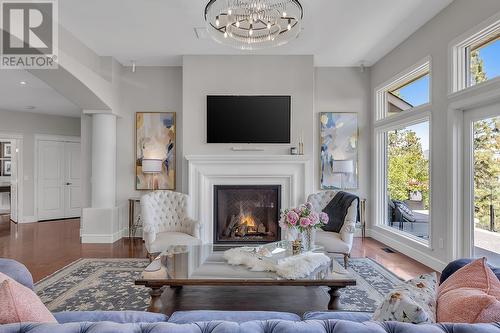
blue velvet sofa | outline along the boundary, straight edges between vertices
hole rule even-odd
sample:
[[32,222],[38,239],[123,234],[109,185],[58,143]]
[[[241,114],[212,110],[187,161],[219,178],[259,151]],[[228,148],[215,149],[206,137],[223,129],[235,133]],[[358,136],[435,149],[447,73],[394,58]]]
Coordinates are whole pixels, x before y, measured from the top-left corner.
[[[287,332],[306,333],[414,333],[500,333],[500,323],[484,324],[449,324],[417,325],[394,322],[378,322],[370,321],[371,314],[360,312],[313,312],[305,313],[302,317],[291,313],[262,311],[181,311],[173,313],[169,318],[165,315],[145,312],[127,311],[82,311],[53,313],[59,324],[43,324],[27,323],[0,325],[0,333],[113,333],[117,332],[130,333],[266,333],[283,333]],[[0,272],[8,275],[29,288],[33,288],[33,283],[31,275],[25,266],[13,260],[0,258]],[[466,259],[459,262],[452,262],[443,272],[444,278],[448,276],[455,270],[466,264]]]

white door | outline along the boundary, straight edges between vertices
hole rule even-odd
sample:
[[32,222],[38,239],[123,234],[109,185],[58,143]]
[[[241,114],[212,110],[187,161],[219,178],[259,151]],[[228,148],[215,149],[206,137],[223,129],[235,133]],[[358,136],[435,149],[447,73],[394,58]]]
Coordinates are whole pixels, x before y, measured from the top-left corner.
[[80,171],[80,143],[68,142],[64,145],[65,155],[65,180],[64,193],[65,203],[64,205],[66,218],[75,217],[81,217],[81,209],[80,192],[81,188]]
[[45,220],[76,217],[81,216],[80,193],[80,143],[56,141],[44,140],[38,141],[38,220]]
[[38,141],[38,219],[43,220],[56,219],[65,217],[65,213],[64,182],[65,178],[64,157],[64,142],[52,141]]
[[465,256],[487,257],[489,262],[494,265],[500,265],[500,103],[464,112],[464,123],[464,202],[464,217],[465,222],[464,231]]

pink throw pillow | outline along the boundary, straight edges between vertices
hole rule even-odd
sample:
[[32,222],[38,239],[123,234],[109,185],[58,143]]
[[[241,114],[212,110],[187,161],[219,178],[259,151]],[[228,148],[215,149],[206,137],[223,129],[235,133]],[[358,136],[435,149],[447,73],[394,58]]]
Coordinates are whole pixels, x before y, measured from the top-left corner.
[[54,317],[41,301],[37,295],[30,289],[26,287],[4,274],[0,272],[0,324],[4,324],[26,322],[51,323],[58,323]]
[[490,268],[487,266],[485,257],[474,261],[458,270],[447,279],[438,289],[437,310],[437,322],[465,323],[488,323],[500,321],[500,282]]

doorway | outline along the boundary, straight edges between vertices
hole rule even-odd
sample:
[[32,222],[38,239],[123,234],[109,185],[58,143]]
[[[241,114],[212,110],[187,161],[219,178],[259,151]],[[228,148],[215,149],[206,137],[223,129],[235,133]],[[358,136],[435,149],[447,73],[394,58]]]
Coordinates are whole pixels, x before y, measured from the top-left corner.
[[22,135],[0,133],[0,215],[8,217],[8,220],[15,222],[22,222],[22,182],[17,181],[22,177]]
[[36,136],[36,146],[37,179],[36,183],[37,187],[37,218],[39,221],[59,219],[76,218],[81,217],[81,168],[81,160],[80,137],[68,137]]
[[500,266],[500,103],[467,111],[464,116],[464,155],[465,213],[465,242],[471,255],[475,257],[486,257],[491,264]]

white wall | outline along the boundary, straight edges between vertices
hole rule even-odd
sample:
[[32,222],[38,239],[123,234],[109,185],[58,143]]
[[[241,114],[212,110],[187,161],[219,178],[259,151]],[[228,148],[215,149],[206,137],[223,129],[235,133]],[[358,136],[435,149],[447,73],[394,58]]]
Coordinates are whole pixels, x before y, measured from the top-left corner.
[[128,198],[138,196],[145,192],[135,190],[135,113],[142,111],[157,111],[176,112],[177,120],[177,131],[176,135],[177,145],[176,178],[177,190],[181,189],[182,170],[181,166],[182,158],[182,69],[178,67],[137,67],[135,73],[131,72],[130,68],[124,68],[121,75],[120,90],[122,108],[117,121],[117,205],[120,210],[120,225],[122,229],[128,226]]
[[[432,78],[431,88],[432,102],[432,147],[431,158],[432,168],[431,172],[432,182],[432,239],[430,248],[416,244],[404,238],[374,227],[375,233],[371,233],[374,237],[387,242],[401,251],[437,269],[452,259],[452,240],[449,236],[450,212],[447,206],[448,201],[452,194],[447,186],[448,174],[451,169],[451,165],[447,164],[448,153],[451,148],[447,144],[451,135],[451,125],[448,120],[447,115],[448,106],[450,102],[447,94],[449,90],[448,81],[450,62],[448,47],[451,41],[496,13],[500,11],[500,1],[494,0],[471,1],[467,0],[456,0],[371,68],[371,92],[373,97],[375,88],[395,75],[427,56],[431,56]],[[371,110],[372,121],[375,117],[375,110]],[[439,244],[440,238],[444,242],[442,249]]]
[[[302,132],[304,136],[304,150],[306,155],[313,155],[313,104],[314,72],[312,56],[183,56],[183,113],[182,120],[184,125],[183,146],[183,155],[199,154],[203,155],[216,154],[224,155],[247,154],[256,154],[256,152],[233,152],[230,147],[242,145],[228,144],[206,144],[206,96],[211,94],[244,95],[290,95],[292,99],[292,121],[291,144],[270,145],[266,144],[247,145],[251,147],[263,147],[265,150],[257,154],[289,154],[289,148],[296,145]],[[187,180],[183,178],[183,191],[187,190]]]
[[91,193],[92,187],[91,183],[92,171],[92,115],[82,114],[81,119],[81,188],[81,208],[87,208],[91,206]]
[[[358,114],[358,128],[359,132],[358,151],[359,174],[358,179],[359,189],[350,191],[357,194],[362,198],[368,198],[370,191],[370,125],[369,121],[370,103],[370,72],[368,68],[363,71],[357,67],[319,67],[315,69],[315,85],[314,89],[315,93],[314,120],[314,172],[314,189],[319,192],[320,181],[319,140],[319,130],[320,126],[319,113],[324,112],[354,112]],[[366,204],[371,204],[369,199]]]
[[34,135],[38,134],[57,135],[80,136],[80,118],[37,114],[33,113],[10,111],[0,111],[0,132],[9,133],[17,133],[23,135],[23,146],[24,190],[24,218],[31,220],[34,215],[34,158]]

